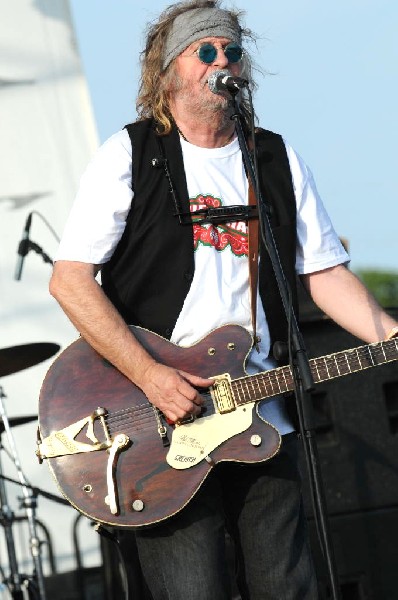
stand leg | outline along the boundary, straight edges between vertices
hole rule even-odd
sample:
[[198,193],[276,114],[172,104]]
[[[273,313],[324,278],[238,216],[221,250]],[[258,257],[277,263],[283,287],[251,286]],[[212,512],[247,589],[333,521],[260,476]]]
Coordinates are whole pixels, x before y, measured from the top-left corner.
[[4,529],[9,565],[10,574],[6,581],[11,594],[12,598],[24,600],[21,588],[21,583],[18,571],[18,567],[15,549],[15,546],[12,529],[13,518],[13,514],[7,500],[4,481],[1,477],[2,473],[1,456],[0,459],[0,505],[2,520],[2,524]]
[[[302,337],[292,305],[292,294],[283,271],[264,200],[261,196],[259,183],[256,174],[256,164],[257,158],[255,145],[253,142],[253,153],[254,165],[249,152],[242,124],[243,120],[239,105],[236,99],[237,89],[235,93],[231,92],[235,113],[231,118],[236,121],[236,128],[245,166],[254,189],[260,217],[260,228],[261,238],[269,256],[278,286],[288,325],[289,351],[295,386],[298,413],[300,422],[300,431],[303,437],[306,458],[309,474],[315,514],[320,540],[328,570],[333,600],[340,600],[341,596],[337,576],[332,546],[328,529],[328,523],[326,513],[326,505],[314,433],[311,410],[312,405],[308,393],[312,389],[313,380]],[[248,89],[251,102],[250,87]]]
[[340,600],[341,596],[336,567],[333,547],[327,515],[327,508],[322,475],[320,467],[319,456],[313,424],[312,405],[312,400],[307,392],[301,389],[302,404],[298,406],[298,411],[309,480],[316,526],[319,540],[329,577],[331,596],[332,600]]
[[[22,506],[25,508],[29,527],[30,537],[30,548],[33,560],[37,583],[39,590],[39,600],[46,600],[46,596],[44,582],[41,559],[41,545],[37,533],[35,508],[36,510],[37,501],[31,489],[28,485],[23,473],[18,456],[15,443],[3,403],[4,393],[0,386],[0,416],[2,417],[4,426],[7,436],[13,460],[17,470],[23,493],[23,501]],[[15,580],[17,587],[16,591],[21,594],[13,597],[23,600],[15,553],[15,547],[12,537],[11,526],[6,529],[8,549],[10,558],[10,567],[12,570],[12,576]],[[3,485],[4,500],[6,500],[3,480],[0,477],[0,493]]]

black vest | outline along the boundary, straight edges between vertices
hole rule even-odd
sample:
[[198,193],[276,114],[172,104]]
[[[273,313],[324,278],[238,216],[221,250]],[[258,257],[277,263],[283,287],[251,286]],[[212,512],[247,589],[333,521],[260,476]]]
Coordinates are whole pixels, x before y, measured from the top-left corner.
[[[157,136],[152,119],[126,125],[132,144],[132,177],[134,192],[134,201],[128,216],[124,233],[111,259],[102,267],[102,283],[104,291],[128,323],[143,326],[169,339],[188,292],[194,275],[194,259],[192,225],[180,225],[175,215],[176,210],[170,190],[170,184],[162,164],[161,156],[166,157],[173,187],[182,210],[189,213],[189,201],[179,135],[175,128],[166,136]],[[265,130],[258,130],[257,137],[260,186],[264,200],[270,207],[270,221],[284,272],[293,292],[293,306],[297,309],[295,265],[296,245],[296,205],[290,169],[285,147],[281,136]],[[264,246],[261,241],[260,249],[259,291],[269,325],[272,342],[287,339],[287,325],[272,267]]]

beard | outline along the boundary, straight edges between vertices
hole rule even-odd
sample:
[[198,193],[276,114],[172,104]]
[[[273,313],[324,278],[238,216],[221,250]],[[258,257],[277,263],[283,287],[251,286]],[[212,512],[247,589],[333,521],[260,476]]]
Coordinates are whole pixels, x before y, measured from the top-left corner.
[[199,87],[197,82],[184,79],[175,73],[169,90],[170,96],[182,103],[199,120],[217,119],[218,123],[225,124],[229,123],[232,112],[232,105],[231,98],[228,96],[211,92],[208,86],[206,78],[201,81]]

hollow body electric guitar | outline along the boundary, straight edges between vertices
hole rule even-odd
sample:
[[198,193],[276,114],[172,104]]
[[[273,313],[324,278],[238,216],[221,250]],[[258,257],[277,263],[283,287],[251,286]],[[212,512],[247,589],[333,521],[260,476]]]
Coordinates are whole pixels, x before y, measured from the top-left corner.
[[[204,407],[200,416],[177,426],[170,425],[137,387],[81,339],[74,342],[56,359],[46,375],[40,394],[38,456],[40,460],[46,459],[59,488],[68,501],[81,512],[95,521],[119,527],[137,527],[154,524],[173,515],[183,508],[195,494],[214,465],[221,461],[256,462],[266,461],[278,452],[281,440],[278,431],[258,415],[259,401],[293,390],[294,384],[290,366],[281,367],[251,376],[245,375],[244,364],[252,345],[251,335],[241,326],[227,325],[213,331],[192,347],[179,347],[151,332],[137,327],[131,327],[134,334],[155,359],[162,363],[215,381],[211,387],[202,391]],[[315,384],[398,359],[398,338],[309,360]]]

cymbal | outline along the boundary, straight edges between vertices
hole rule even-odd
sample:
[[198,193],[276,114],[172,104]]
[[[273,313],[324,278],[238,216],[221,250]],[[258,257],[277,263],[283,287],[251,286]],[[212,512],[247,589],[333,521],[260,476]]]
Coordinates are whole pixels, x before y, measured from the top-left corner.
[[12,374],[37,364],[49,358],[57,353],[60,348],[59,344],[49,343],[31,343],[12,347],[0,349],[0,377]]
[[[36,418],[39,418],[35,415],[31,415],[29,416],[12,417],[8,418],[8,419],[10,427],[12,427],[20,425],[31,422],[38,419]],[[1,416],[0,418],[0,436],[5,430],[4,422]]]

